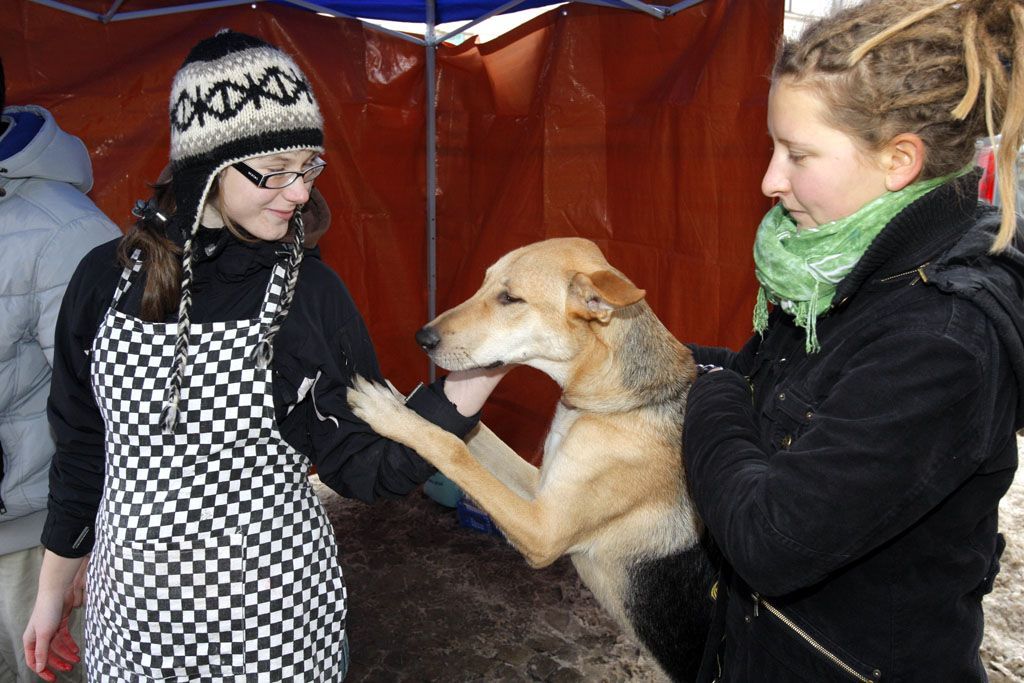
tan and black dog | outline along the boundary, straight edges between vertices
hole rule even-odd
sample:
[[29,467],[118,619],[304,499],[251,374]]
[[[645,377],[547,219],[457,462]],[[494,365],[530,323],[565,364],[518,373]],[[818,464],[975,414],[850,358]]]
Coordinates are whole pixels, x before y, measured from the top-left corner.
[[519,363],[540,369],[561,385],[563,392],[546,440],[541,469],[532,466],[482,426],[467,443],[409,411],[389,389],[358,379],[348,398],[355,412],[380,434],[409,445],[449,477],[491,516],[510,541],[534,567],[544,567],[566,553],[599,602],[649,650],[667,674],[676,681],[694,679],[709,622],[712,569],[700,542],[702,527],[688,496],[681,455],[681,427],[687,393],[696,372],[691,353],[660,322],[643,299],[645,293],[608,264],[598,247],[587,239],[563,238],[535,243],[510,252],[488,269],[478,293],[418,331],[417,340],[437,365],[452,371]]

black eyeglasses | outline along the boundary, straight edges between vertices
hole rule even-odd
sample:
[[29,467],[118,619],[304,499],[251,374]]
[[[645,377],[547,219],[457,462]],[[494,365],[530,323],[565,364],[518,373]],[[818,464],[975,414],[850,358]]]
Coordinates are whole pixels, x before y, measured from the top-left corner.
[[262,174],[243,162],[234,162],[233,167],[254,184],[258,187],[269,189],[282,189],[288,187],[301,177],[305,184],[312,184],[317,177],[321,174],[327,164],[323,161],[318,159],[310,166],[302,171],[282,171]]

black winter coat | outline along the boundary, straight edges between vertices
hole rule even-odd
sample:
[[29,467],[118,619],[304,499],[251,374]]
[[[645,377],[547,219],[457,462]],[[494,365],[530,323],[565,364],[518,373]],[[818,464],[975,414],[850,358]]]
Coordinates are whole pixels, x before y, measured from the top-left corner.
[[805,331],[779,309],[773,310],[764,338],[755,335],[741,352],[695,347],[696,362],[722,365],[732,371],[707,373],[691,389],[684,427],[684,451],[691,490],[708,529],[727,561],[719,581],[716,620],[700,680],[745,681],[985,681],[979,650],[983,630],[982,597],[991,590],[1003,544],[997,533],[997,504],[1013,480],[1017,462],[1016,430],[1022,426],[1021,384],[1024,379],[1024,258],[1015,248],[997,258],[987,254],[998,218],[976,201],[976,177],[971,176],[933,191],[906,209],[880,233],[852,272],[838,285],[834,308],[817,321],[821,352],[805,354]]

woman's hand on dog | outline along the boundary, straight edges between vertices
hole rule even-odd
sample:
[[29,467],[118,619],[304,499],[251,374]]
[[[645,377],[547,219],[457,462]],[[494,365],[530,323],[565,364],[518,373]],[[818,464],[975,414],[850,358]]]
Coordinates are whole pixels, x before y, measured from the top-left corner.
[[515,366],[511,365],[502,365],[495,368],[482,368],[470,370],[454,371],[447,375],[444,386],[445,395],[456,407],[463,416],[472,416],[479,412],[493,391],[507,373]]

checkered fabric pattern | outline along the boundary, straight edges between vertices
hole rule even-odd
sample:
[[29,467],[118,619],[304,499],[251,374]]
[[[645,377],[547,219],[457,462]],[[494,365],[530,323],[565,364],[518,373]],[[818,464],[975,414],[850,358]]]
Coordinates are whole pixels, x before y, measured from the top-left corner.
[[106,426],[106,476],[97,524],[97,541],[90,566],[86,630],[86,664],[91,681],[336,681],[342,677],[346,597],[332,528],[307,479],[310,462],[285,442],[276,426],[269,369],[257,370],[250,355],[280,304],[286,269],[276,266],[258,319],[196,325],[182,391],[183,419],[175,434],[163,434],[159,417],[176,334],[175,325],[144,322],[115,310],[139,269],[126,269],[92,348],[92,387]]

